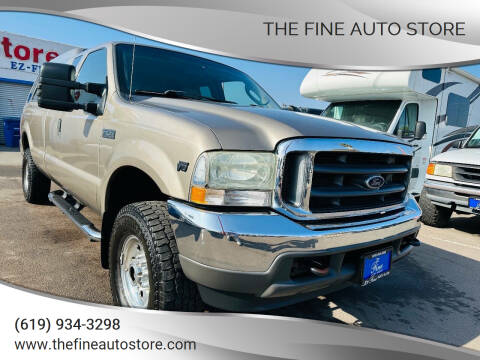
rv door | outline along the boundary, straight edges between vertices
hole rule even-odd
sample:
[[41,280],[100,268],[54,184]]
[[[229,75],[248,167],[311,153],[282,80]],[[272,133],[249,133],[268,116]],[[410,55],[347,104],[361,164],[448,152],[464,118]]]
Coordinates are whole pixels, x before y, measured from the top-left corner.
[[[436,99],[432,98],[431,99],[408,101],[404,101],[400,107],[397,119],[393,122],[392,127],[389,132],[403,139],[414,147],[414,156],[412,162],[412,167],[411,180],[409,186],[409,192],[415,196],[420,194],[425,177],[430,155],[430,149],[434,127],[434,122],[436,106]],[[420,140],[415,137],[416,129],[418,121],[426,123],[426,132]]]
[[479,84],[472,81],[466,77],[452,70],[447,70],[441,91],[437,96],[439,100],[436,121],[437,125],[435,137],[433,144],[432,156],[450,149],[451,145],[457,140],[464,140],[469,136],[479,121],[479,116],[475,116],[473,108],[477,107],[477,101],[479,89]]

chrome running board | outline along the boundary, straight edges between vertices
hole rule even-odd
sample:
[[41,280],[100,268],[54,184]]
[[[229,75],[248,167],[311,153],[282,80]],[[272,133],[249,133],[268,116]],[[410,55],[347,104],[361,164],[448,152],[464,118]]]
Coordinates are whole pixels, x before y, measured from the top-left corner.
[[49,193],[48,197],[50,201],[62,211],[81,231],[85,233],[89,239],[93,242],[101,242],[101,232],[86,218],[79,211],[83,206],[65,192],[61,190],[57,190]]

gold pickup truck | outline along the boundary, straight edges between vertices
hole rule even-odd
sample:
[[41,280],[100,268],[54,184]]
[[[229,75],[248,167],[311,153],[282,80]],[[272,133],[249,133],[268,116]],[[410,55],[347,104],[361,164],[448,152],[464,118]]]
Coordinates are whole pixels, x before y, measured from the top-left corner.
[[[201,310],[205,303],[226,310],[259,311],[306,300],[356,283],[366,285],[395,271],[393,263],[407,254],[416,246],[421,210],[407,191],[410,176],[412,149],[399,139],[340,121],[284,110],[249,76],[229,66],[189,54],[139,44],[109,43],[43,65],[41,73],[30,94],[21,120],[21,144],[23,155],[23,188],[26,200],[31,203],[55,203],[92,241],[100,241],[102,266],[109,269],[114,302],[121,306],[192,311]],[[80,212],[86,206],[101,215],[102,223],[100,231]],[[50,191],[51,180],[63,190]]]

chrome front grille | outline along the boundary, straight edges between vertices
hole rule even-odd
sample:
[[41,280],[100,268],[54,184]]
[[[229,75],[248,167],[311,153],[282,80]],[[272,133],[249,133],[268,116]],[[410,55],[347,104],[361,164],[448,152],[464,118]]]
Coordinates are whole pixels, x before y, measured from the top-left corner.
[[469,182],[473,183],[480,184],[480,166],[476,167],[470,166],[454,166],[454,172],[453,170],[454,178],[454,179],[460,181],[465,182]]
[[[337,152],[333,153],[320,152],[315,155],[312,186],[309,205],[311,213],[353,210],[388,206],[403,202],[408,185],[408,174],[410,166],[410,158],[406,156],[386,154],[346,153]],[[384,185],[377,189],[369,189],[364,183],[373,176],[379,176],[384,179]]]
[[[299,219],[328,219],[344,217],[355,217],[387,212],[402,207],[406,199],[410,172],[412,154],[410,146],[392,143],[341,139],[300,139],[288,141],[279,147],[280,166],[281,166],[276,199],[276,203],[280,209]],[[371,183],[373,176],[376,182]],[[384,183],[378,187],[379,181]]]

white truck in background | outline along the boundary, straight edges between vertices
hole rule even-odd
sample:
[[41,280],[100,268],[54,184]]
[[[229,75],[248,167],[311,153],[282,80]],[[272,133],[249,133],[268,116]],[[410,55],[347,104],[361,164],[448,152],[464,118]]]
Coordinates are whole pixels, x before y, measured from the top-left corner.
[[[415,152],[409,192],[418,197],[422,191],[428,165],[432,157],[451,148],[458,148],[461,141],[466,140],[480,122],[480,83],[479,79],[458,68],[444,68],[407,71],[338,71],[313,69],[307,74],[300,87],[300,95],[330,103],[322,115],[328,117],[353,123],[403,138],[414,146]],[[426,125],[425,136],[414,136]]]
[[466,142],[462,144],[461,149],[440,154],[434,157],[428,167],[427,172],[427,178],[424,185],[425,191],[421,199],[420,204],[423,210],[422,220],[426,224],[431,226],[440,227],[446,226],[453,212],[480,215],[480,126],[477,129]]

